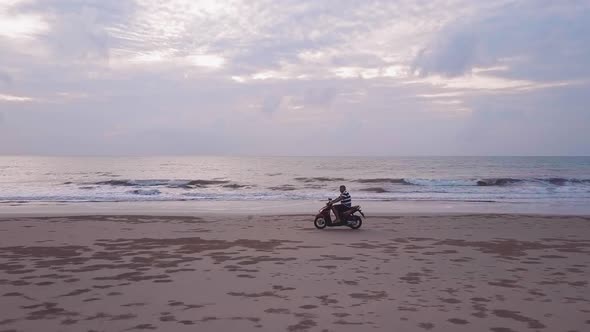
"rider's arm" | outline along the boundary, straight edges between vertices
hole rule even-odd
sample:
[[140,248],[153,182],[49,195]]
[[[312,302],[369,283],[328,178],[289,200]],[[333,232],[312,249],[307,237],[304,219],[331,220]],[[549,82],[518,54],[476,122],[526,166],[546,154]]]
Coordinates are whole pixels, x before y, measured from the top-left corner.
[[332,199],[332,203],[335,203],[341,201],[343,198],[341,194],[339,197],[333,200]]

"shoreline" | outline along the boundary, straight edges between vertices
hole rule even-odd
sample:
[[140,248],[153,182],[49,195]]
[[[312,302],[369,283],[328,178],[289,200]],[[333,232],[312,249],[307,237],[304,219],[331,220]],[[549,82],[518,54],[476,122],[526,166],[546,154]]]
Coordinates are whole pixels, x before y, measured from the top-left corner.
[[[35,216],[126,215],[190,216],[199,215],[207,216],[230,215],[314,215],[324,205],[326,201],[197,201],[183,202],[173,201],[171,202],[99,202],[0,204],[0,216]],[[367,216],[415,215],[460,215],[464,214],[525,215],[543,215],[586,216],[590,215],[590,204],[538,203],[461,202],[447,201],[353,201],[353,205],[360,205]]]
[[[311,224],[315,215],[302,213],[262,214],[212,213],[205,213],[196,215],[192,214],[171,214],[157,213],[147,214],[133,211],[126,213],[103,213],[99,214],[81,213],[22,213],[18,214],[0,213],[0,220],[5,219],[10,219],[14,220],[23,219],[28,219],[77,218],[110,217],[133,218],[163,218],[167,219],[182,218],[213,218],[250,219],[256,217],[275,217],[280,219],[293,217],[309,219]],[[516,218],[520,217],[529,218],[554,218],[558,219],[581,218],[583,219],[590,218],[590,214],[563,214],[507,213],[479,213],[459,212],[433,213],[411,213],[389,214],[374,214],[363,218],[363,223],[369,222],[373,219],[408,218],[432,218],[439,217],[443,218],[454,217],[501,217]]]

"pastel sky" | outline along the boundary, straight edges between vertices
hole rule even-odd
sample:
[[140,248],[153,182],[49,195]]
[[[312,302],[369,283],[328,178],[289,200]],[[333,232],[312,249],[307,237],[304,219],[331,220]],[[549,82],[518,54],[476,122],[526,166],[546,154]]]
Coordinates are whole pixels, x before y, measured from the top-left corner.
[[320,1],[284,0],[0,0],[0,154],[115,155],[185,154],[270,155],[590,155],[590,0],[479,1],[475,0],[324,0]]

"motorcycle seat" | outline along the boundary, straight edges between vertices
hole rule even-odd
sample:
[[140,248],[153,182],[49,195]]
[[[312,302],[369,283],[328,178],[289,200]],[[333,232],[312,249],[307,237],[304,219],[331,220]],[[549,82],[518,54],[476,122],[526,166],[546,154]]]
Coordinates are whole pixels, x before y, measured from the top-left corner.
[[344,211],[344,213],[351,213],[355,212],[360,209],[360,206],[352,206],[352,207]]

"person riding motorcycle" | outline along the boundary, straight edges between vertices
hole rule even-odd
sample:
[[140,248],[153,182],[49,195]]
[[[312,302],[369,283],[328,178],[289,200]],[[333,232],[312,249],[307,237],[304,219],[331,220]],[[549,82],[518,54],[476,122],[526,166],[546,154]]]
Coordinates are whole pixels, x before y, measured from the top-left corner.
[[[340,196],[337,198],[331,201],[332,206],[332,210],[335,215],[336,224],[341,222],[341,216],[343,212],[351,208],[352,204],[351,198],[350,194],[346,191],[346,187],[342,184],[339,188],[340,192]],[[338,202],[341,202],[341,204],[333,205]]]

